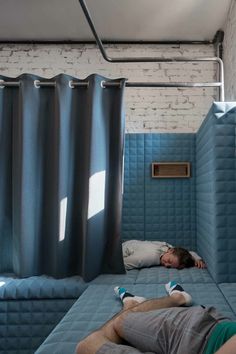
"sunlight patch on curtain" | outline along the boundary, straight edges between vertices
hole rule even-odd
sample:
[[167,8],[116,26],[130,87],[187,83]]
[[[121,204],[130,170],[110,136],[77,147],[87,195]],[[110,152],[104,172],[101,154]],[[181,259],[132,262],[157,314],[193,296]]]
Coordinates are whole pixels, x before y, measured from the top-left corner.
[[90,177],[89,182],[89,192],[88,213],[88,219],[89,219],[99,213],[100,211],[104,210],[105,204],[105,189],[106,171],[102,171],[96,173]]
[[67,197],[66,197],[62,199],[60,203],[60,210],[59,227],[59,240],[60,242],[64,240],[65,238],[66,221],[67,211]]

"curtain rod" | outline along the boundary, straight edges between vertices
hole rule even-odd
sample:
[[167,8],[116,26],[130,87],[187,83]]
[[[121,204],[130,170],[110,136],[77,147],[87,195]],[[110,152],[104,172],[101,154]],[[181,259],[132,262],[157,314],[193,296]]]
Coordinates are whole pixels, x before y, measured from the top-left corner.
[[[198,82],[200,83],[184,82],[127,82],[126,80],[125,85],[127,87],[131,87],[135,88],[144,87],[156,88],[175,87],[191,87],[195,88],[204,87],[219,87],[223,84],[220,82],[212,82],[206,83]],[[43,81],[35,80],[33,85],[37,88],[42,87],[56,87],[56,81]],[[9,87],[20,87],[21,83],[20,81],[8,81],[0,80],[0,88]],[[71,80],[68,82],[69,88],[82,87],[89,87],[89,81],[83,81],[79,82]],[[108,87],[121,87],[120,82],[114,81],[101,81],[101,85],[103,88]]]

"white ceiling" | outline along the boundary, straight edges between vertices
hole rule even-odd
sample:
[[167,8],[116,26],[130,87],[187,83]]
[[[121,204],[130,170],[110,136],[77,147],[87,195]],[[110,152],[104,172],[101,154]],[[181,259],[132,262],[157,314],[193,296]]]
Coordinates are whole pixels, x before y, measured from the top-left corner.
[[[86,2],[91,14],[98,33],[103,40],[151,40],[155,41],[172,40],[212,40],[217,30],[222,29],[225,23],[231,0],[87,0]],[[40,41],[94,40],[83,14],[78,0],[0,0],[0,40],[18,41],[23,40]]]

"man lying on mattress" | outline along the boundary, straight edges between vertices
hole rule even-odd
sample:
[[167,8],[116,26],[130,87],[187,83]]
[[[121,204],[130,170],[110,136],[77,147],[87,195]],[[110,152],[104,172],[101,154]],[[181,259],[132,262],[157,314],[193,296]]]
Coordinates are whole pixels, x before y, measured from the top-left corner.
[[120,299],[124,309],[98,329],[85,338],[77,345],[76,354],[168,354],[236,354],[236,322],[220,314],[214,307],[196,306],[192,306],[192,296],[184,290],[182,286],[174,281],[170,281],[165,287],[169,296],[148,300],[144,298],[130,293],[124,288],[118,286],[114,288],[115,293]]
[[199,268],[205,268],[206,266],[204,262],[195,252],[191,251],[190,252],[183,248],[178,247],[174,247],[166,242],[158,241],[150,241],[131,240],[123,242],[122,246],[125,268],[128,270],[135,268],[140,268],[161,265],[168,268],[173,268],[180,269],[187,268],[195,266]]

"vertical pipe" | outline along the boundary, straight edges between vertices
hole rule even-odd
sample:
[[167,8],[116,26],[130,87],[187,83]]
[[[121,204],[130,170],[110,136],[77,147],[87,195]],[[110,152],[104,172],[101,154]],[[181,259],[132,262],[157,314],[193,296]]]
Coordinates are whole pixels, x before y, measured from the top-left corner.
[[217,57],[217,61],[219,65],[219,80],[221,84],[220,88],[219,86],[219,91],[220,101],[223,102],[225,101],[224,83],[224,68],[222,59],[218,58]]

